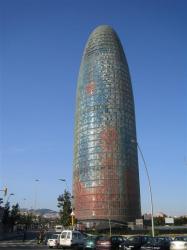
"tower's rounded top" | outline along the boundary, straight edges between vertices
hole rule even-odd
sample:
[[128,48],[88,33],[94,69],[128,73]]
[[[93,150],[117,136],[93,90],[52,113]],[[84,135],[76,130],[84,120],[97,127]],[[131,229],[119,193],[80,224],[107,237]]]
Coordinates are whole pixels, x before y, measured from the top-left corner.
[[106,35],[110,35],[117,36],[116,32],[115,31],[111,26],[107,25],[100,25],[96,27],[91,33],[89,39],[91,39],[98,36]]
[[96,27],[92,32],[92,33],[99,32],[103,33],[114,32],[115,33],[114,29],[110,26],[108,25],[100,25]]
[[108,53],[121,54],[122,58],[123,52],[123,50],[119,39],[117,34],[113,28],[111,26],[107,25],[100,25],[94,29],[90,35],[85,48],[83,57],[87,58],[88,57],[94,53],[94,54],[103,53]]

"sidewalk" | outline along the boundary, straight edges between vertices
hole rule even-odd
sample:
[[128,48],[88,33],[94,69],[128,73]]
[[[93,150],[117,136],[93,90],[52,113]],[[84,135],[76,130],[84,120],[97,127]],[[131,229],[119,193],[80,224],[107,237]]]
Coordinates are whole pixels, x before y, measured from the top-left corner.
[[14,232],[11,232],[7,233],[0,233],[0,241],[4,240],[8,240],[13,238],[22,237],[24,237],[22,235],[24,234],[20,233]]

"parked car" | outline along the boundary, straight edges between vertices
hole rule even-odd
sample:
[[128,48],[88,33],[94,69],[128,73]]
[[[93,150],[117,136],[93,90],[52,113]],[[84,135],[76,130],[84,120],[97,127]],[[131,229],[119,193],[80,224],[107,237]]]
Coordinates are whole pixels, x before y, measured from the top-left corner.
[[89,236],[85,239],[84,248],[86,250],[95,250],[96,248],[96,242],[99,238],[100,237],[102,236],[92,235],[91,235]]
[[183,250],[187,250],[187,236],[179,236],[175,237],[173,241],[170,242],[170,250],[177,250],[181,249]]
[[94,249],[99,250],[107,250],[105,249],[110,250],[112,249],[112,245],[111,238],[107,236],[101,236],[97,239],[96,244],[96,248]]
[[167,237],[155,237],[150,239],[149,238],[148,242],[141,247],[141,250],[169,250],[170,246],[171,238]]
[[119,245],[119,249],[124,250],[131,250],[131,249],[135,250],[139,249],[149,241],[152,237],[150,236],[132,236],[130,237],[125,241],[121,244]]
[[55,231],[56,233],[60,233],[64,230],[64,226],[62,225],[56,225],[55,227]]
[[45,233],[43,242],[46,246],[47,244],[47,242],[49,238],[54,234],[50,232],[46,232],[48,233]]
[[72,230],[63,230],[61,234],[60,235],[60,247],[64,247],[65,249],[65,247],[78,248],[82,248],[84,245],[84,239],[85,239],[84,235],[80,233],[81,232],[74,230],[76,231]]
[[127,238],[124,237],[119,235],[114,235],[116,236],[111,236],[111,239],[112,249],[116,250],[119,249],[119,245],[120,245],[128,240],[127,239]]
[[56,248],[54,247],[58,248],[60,243],[60,235],[58,234],[51,234],[53,235],[49,238],[48,238],[47,242],[47,246],[50,248]]

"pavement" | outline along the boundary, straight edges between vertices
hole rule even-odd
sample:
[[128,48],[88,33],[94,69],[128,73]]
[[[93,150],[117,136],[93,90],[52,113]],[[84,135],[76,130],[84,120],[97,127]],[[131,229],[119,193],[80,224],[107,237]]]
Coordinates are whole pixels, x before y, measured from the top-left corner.
[[4,233],[0,234],[0,241],[4,240],[8,240],[13,238],[16,239],[14,238],[19,238],[21,236],[22,238],[22,233],[21,235],[16,232],[11,232],[13,233],[8,232],[10,233]]
[[15,249],[13,250],[20,249],[48,249],[48,247],[46,245],[42,244],[37,244],[36,235],[37,237],[37,232],[35,231],[27,231],[25,237],[26,237],[24,241],[24,234],[22,233],[9,233],[2,235],[1,236],[0,245],[0,249]]
[[44,249],[48,249],[48,247],[46,245],[42,244],[37,244],[36,240],[35,239],[31,240],[27,240],[23,241],[21,240],[17,240],[13,239],[15,240],[8,240],[0,241],[0,249],[13,249],[11,248],[18,249],[41,249],[39,250]]
[[[48,246],[43,243],[39,244],[37,244],[37,238],[39,231],[37,230],[29,230],[25,232],[25,241],[24,238],[24,233],[22,232],[17,233],[17,232],[0,235],[0,249],[4,249],[8,250],[12,249],[17,250],[22,249],[37,249],[44,250],[49,249]],[[46,237],[49,234],[53,233],[53,231],[50,231],[46,233]]]

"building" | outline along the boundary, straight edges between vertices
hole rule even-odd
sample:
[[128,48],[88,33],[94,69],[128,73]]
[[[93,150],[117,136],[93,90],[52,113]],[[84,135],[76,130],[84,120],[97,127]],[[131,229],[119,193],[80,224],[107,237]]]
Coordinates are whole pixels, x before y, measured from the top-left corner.
[[136,138],[135,116],[133,95],[130,76],[127,61],[120,41],[115,31],[109,26],[104,25],[96,28],[91,34],[86,45],[83,55],[78,79],[77,90],[74,151],[73,189],[75,216],[80,221],[107,221],[123,223],[140,218],[141,214],[140,201],[139,178]]

